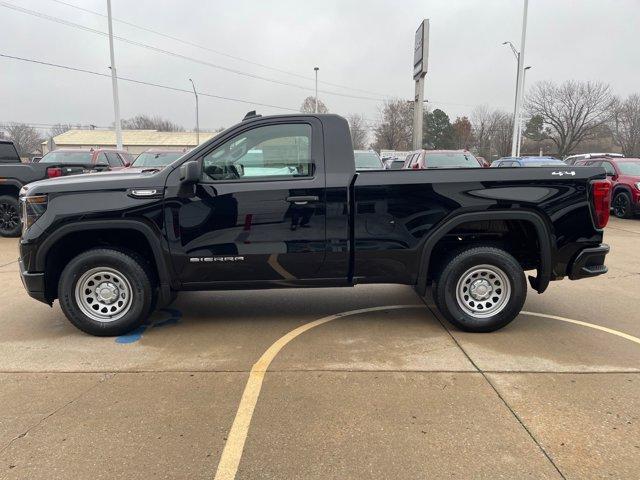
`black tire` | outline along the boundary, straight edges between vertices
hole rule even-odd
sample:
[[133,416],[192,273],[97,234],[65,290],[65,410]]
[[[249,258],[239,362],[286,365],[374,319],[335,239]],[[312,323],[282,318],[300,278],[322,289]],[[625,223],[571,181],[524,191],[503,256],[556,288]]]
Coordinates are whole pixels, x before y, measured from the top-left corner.
[[[445,318],[451,323],[462,330],[470,332],[490,332],[500,329],[512,321],[520,312],[526,298],[527,287],[523,269],[514,257],[502,249],[491,247],[475,247],[454,254],[444,265],[434,285],[433,295],[436,305]],[[482,286],[481,294],[490,296],[486,299],[478,301],[471,297],[468,288],[479,280],[481,283],[473,287]],[[461,293],[466,287],[468,295],[458,294],[459,286]],[[489,310],[473,312],[476,308],[487,308]],[[473,278],[473,272],[481,272]],[[496,309],[495,314],[490,314],[492,309]],[[474,289],[474,295],[481,291]],[[474,281],[469,283],[465,279]]]
[[621,218],[631,218],[633,214],[632,209],[631,197],[628,193],[624,191],[619,191],[614,197],[612,204],[613,212],[616,217]]
[[21,230],[20,211],[19,202],[17,198],[10,195],[2,195],[0,198],[0,236],[5,237],[19,237]]
[[[140,326],[147,318],[150,312],[153,300],[155,288],[152,284],[153,274],[147,263],[138,254],[107,248],[90,249],[78,255],[67,264],[61,275],[58,287],[58,298],[63,311],[71,323],[81,330],[92,335],[101,336],[116,336],[124,334]],[[113,320],[107,319],[100,320],[88,316],[82,309],[78,302],[76,291],[77,283],[92,271],[99,273],[103,268],[114,278],[120,276],[120,282],[128,282],[128,286],[123,289],[128,291],[127,304],[123,308],[121,316]],[[82,297],[97,297],[95,293],[91,295],[78,294]],[[87,301],[80,300],[88,310]],[[112,284],[121,285],[116,279]],[[115,301],[121,300],[118,295]],[[100,316],[100,311],[95,314]]]

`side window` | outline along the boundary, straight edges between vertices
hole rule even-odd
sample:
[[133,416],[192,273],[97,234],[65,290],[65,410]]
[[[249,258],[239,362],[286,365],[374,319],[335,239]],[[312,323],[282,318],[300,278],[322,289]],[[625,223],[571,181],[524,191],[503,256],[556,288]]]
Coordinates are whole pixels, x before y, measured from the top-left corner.
[[311,157],[311,138],[312,130],[310,124],[299,124],[285,124],[261,126],[242,133],[226,142],[208,154],[203,159],[203,177],[205,181],[218,181],[244,179],[296,178],[313,176],[314,167]]
[[113,152],[106,152],[106,156],[109,164],[112,167],[119,167],[123,166],[123,163],[117,153]]
[[109,164],[108,160],[105,153],[103,152],[99,154],[96,160],[96,164],[99,165],[105,166]]
[[615,169],[611,163],[605,161],[603,162],[602,163],[602,167],[603,166],[607,175],[615,176],[617,174],[616,173]]

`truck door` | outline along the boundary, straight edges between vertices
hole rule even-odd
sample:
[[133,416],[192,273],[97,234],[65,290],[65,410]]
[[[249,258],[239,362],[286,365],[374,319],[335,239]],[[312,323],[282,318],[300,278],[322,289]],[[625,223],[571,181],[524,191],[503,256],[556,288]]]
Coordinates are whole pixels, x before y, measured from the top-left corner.
[[282,121],[265,119],[242,126],[216,143],[201,155],[202,177],[189,198],[168,198],[165,203],[168,235],[174,266],[184,284],[213,284],[235,282],[280,282],[291,284],[315,278],[325,259],[326,247],[325,204],[325,179],[321,125],[318,120],[306,118],[297,120],[289,118]]

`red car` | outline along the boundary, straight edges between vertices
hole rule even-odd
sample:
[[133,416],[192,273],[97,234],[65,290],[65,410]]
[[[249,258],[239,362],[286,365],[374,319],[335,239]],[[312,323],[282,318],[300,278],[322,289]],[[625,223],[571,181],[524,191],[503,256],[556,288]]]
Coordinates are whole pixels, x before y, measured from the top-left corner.
[[130,166],[133,160],[132,156],[127,152],[123,150],[111,149],[81,149],[63,148],[54,150],[44,155],[38,163],[43,164],[51,163],[52,164],[63,165],[65,172],[60,175],[66,174],[81,173],[87,170],[115,170],[124,168]]
[[614,215],[619,218],[629,218],[636,214],[640,214],[640,158],[613,158],[605,158],[581,160],[575,162],[575,166],[603,166],[608,176],[612,183],[612,192],[611,203]]
[[465,150],[418,150],[407,154],[403,168],[406,169],[420,169],[443,168],[482,168],[483,164],[472,154]]

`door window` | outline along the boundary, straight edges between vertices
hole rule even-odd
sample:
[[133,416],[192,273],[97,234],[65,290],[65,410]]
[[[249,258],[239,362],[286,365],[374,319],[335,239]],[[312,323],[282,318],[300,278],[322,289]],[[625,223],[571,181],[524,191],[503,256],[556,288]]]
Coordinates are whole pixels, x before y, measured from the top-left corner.
[[269,125],[255,128],[244,132],[226,142],[207,155],[203,159],[203,180],[208,181],[219,181],[277,179],[293,179],[313,176],[314,166],[311,157],[311,126],[307,124],[289,124]]
[[111,167],[119,167],[123,166],[123,164],[116,152],[106,152],[106,157],[107,155],[108,162]]
[[611,163],[605,161],[601,163],[604,168],[607,176],[615,176],[616,174],[615,169]]

